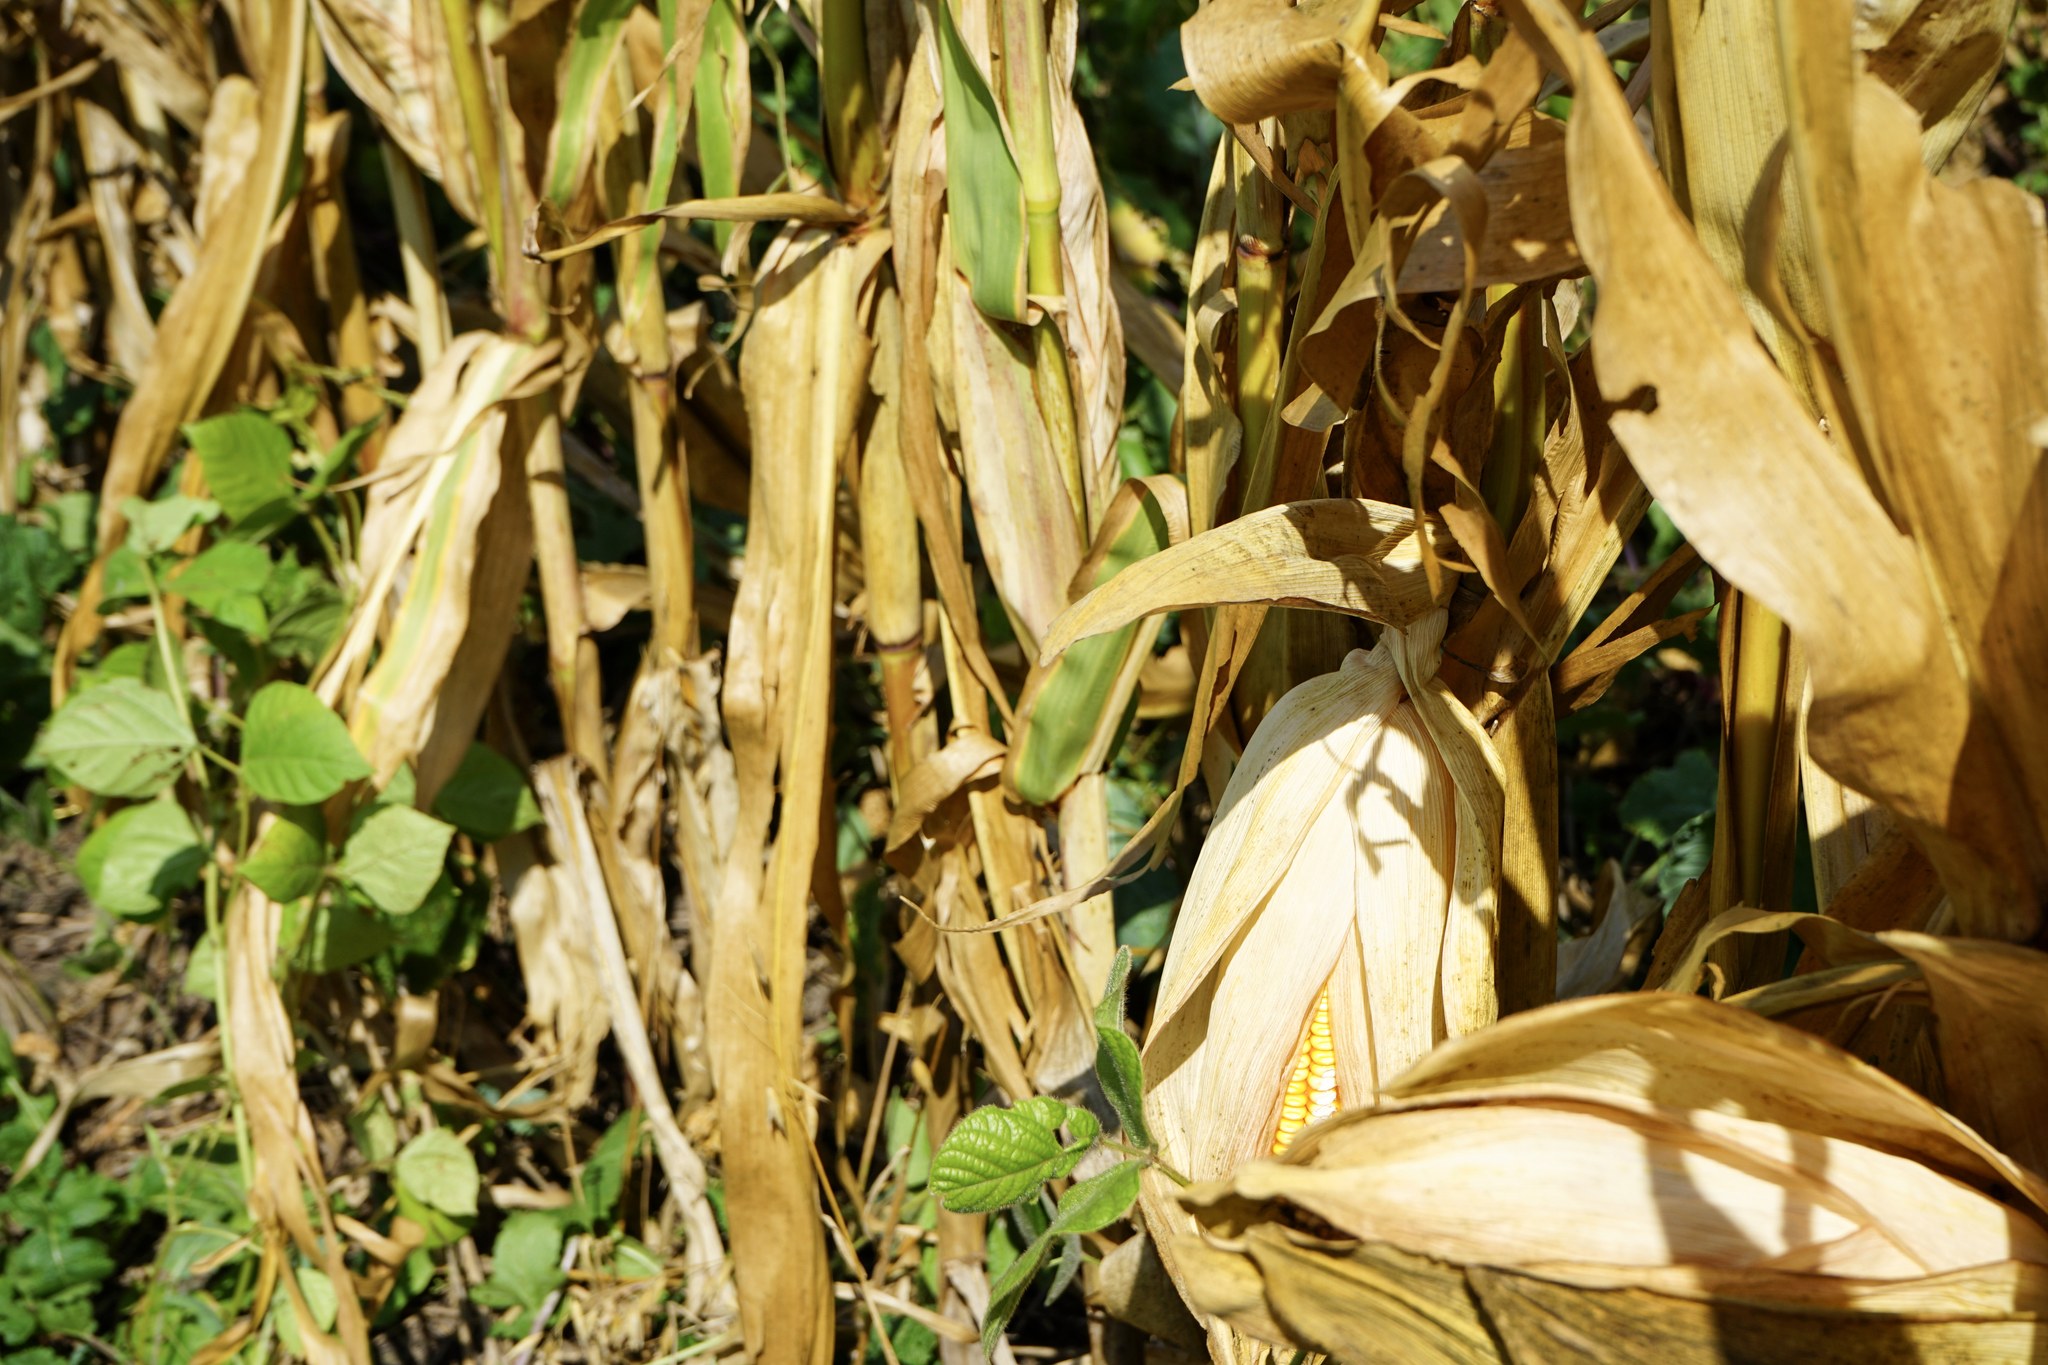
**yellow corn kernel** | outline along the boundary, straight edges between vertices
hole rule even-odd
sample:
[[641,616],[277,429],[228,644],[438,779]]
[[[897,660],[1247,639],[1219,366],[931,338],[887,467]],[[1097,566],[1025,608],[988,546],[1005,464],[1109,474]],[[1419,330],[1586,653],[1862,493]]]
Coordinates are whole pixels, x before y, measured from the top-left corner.
[[1272,1143],[1272,1154],[1281,1155],[1304,1127],[1334,1115],[1340,1106],[1327,988],[1318,998],[1289,1074]]

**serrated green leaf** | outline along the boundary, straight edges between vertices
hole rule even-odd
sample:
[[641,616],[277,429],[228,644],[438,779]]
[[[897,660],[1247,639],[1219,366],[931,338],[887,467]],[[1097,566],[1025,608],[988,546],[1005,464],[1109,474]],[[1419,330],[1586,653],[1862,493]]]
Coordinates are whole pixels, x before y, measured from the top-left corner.
[[319,887],[327,863],[324,830],[317,809],[301,807],[282,810],[279,818],[269,826],[246,861],[241,866],[242,874],[275,902],[289,902],[311,894]]
[[71,697],[52,719],[38,743],[38,752],[71,780],[101,795],[127,797],[153,796],[172,781],[198,743],[185,713],[163,693],[130,679],[117,679]]
[[187,425],[184,430],[190,448],[199,456],[209,489],[230,521],[238,523],[276,503],[290,504],[293,496],[290,439],[283,430],[260,414],[245,410]]
[[1049,1231],[1054,1236],[1074,1235],[1099,1231],[1126,1216],[1138,1198],[1143,1161],[1127,1160],[1096,1175],[1074,1183],[1060,1198]]
[[337,793],[349,782],[369,776],[372,769],[356,747],[341,719],[310,689],[296,683],[276,682],[261,688],[250,702],[243,729],[242,773],[251,791],[265,799],[293,805],[316,804]]
[[1030,1243],[1004,1270],[991,1285],[989,1306],[984,1316],[982,1339],[984,1355],[994,1358],[997,1343],[1046,1256],[1052,1241],[1050,1235],[1042,1235]]
[[341,872],[379,909],[394,915],[409,914],[420,906],[441,875],[446,852],[454,832],[453,827],[410,807],[393,805],[377,809],[350,837],[342,853]]
[[131,497],[122,502],[122,513],[129,520],[128,542],[144,555],[159,554],[171,549],[177,540],[195,525],[207,524],[219,517],[221,509],[216,501],[180,494],[173,494],[154,501]]
[[945,194],[955,263],[967,278],[974,303],[988,316],[1017,323],[1026,319],[1027,225],[1021,176],[989,86],[955,28],[949,3],[936,5],[948,174]]
[[220,542],[208,548],[167,577],[165,586],[170,591],[184,597],[195,606],[213,615],[223,603],[234,598],[260,596],[270,575],[272,565],[268,551],[261,546],[237,542]]
[[492,842],[539,824],[542,818],[536,799],[517,766],[499,752],[483,744],[472,744],[455,772],[441,788],[433,803],[433,812],[479,841]]
[[[1091,1147],[1099,1128],[1091,1115],[1041,1095],[1007,1109],[987,1105],[958,1120],[933,1159],[929,1185],[947,1209],[959,1213],[996,1211],[1031,1197],[1046,1181],[1066,1176]],[[1069,1146],[1062,1147],[1056,1129],[1066,1121],[1076,1140]]]
[[113,914],[143,918],[160,913],[173,895],[194,885],[207,856],[185,811],[167,796],[119,811],[84,841],[77,856],[76,872],[93,902]]
[[395,1185],[422,1204],[458,1219],[475,1216],[481,1180],[472,1153],[451,1131],[439,1128],[420,1133],[401,1149],[392,1166]]

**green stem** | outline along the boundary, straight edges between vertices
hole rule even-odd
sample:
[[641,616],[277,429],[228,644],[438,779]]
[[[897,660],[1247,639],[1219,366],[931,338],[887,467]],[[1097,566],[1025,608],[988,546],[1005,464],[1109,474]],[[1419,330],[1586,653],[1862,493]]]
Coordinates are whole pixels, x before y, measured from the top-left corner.
[[860,207],[872,202],[880,178],[882,155],[869,72],[864,0],[825,0],[820,37],[821,69],[829,150],[839,188],[846,202]]
[[482,67],[474,39],[470,0],[439,0],[448,38],[448,54],[470,151],[477,175],[478,207],[487,238],[493,275],[502,295],[505,285],[506,261],[498,155],[498,133],[491,111]]

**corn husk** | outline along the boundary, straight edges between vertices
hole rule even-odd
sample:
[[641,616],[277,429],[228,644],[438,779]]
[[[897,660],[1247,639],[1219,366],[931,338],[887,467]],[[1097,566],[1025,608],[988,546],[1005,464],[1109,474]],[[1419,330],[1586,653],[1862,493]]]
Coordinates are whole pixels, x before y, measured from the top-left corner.
[[[1483,1027],[1494,1018],[1494,898],[1498,876],[1502,791],[1490,748],[1465,730],[1471,719],[1435,678],[1444,617],[1437,611],[1408,631],[1389,628],[1373,651],[1354,651],[1339,670],[1299,685],[1280,700],[1245,747],[1194,871],[1166,962],[1145,1057],[1148,1117],[1167,1164],[1197,1180],[1216,1180],[1272,1147],[1283,1094],[1312,1012],[1326,992],[1340,1105],[1368,1104],[1384,1085],[1448,1036]],[[1170,1236],[1187,1228],[1163,1177],[1152,1173],[1144,1195],[1146,1217],[1177,1280]]]
[[1379,1107],[1343,1115],[1304,1136],[1281,1161],[1248,1164],[1229,1179],[1191,1188],[1179,1201],[1198,1229],[1175,1240],[1171,1259],[1193,1304],[1255,1338],[1357,1361],[1546,1359],[1559,1350],[1590,1360],[1870,1359],[1885,1351],[1948,1359],[2022,1358],[2048,1299],[2048,1183],[2004,1157],[1973,1131],[1875,1070],[1801,1033],[1692,997],[1615,996],[1545,1007],[1444,1047],[1386,1089]]

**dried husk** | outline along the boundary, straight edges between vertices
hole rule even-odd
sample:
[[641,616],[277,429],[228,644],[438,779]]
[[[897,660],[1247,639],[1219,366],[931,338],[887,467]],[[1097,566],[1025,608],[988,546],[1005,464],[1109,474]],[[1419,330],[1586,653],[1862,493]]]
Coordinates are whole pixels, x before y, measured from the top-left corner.
[[1800,1359],[1859,1360],[1906,1349],[1954,1359],[1997,1359],[2033,1340],[2037,1314],[2048,1309],[2048,1187],[1923,1099],[1850,1057],[1795,1031],[1693,997],[1617,996],[1546,1007],[1445,1046],[1390,1087],[1380,1107],[1345,1114],[1303,1136],[1284,1158],[1187,1191],[1180,1201],[1198,1226],[1171,1248],[1191,1302],[1257,1338],[1350,1360],[1545,1358],[1562,1340],[1576,1358],[1619,1361],[1778,1359],[1789,1342]]
[[[1444,618],[1438,611],[1407,631],[1389,628],[1376,650],[1353,652],[1338,671],[1305,682],[1284,696],[1253,735],[1227,787],[1191,880],[1169,951],[1145,1053],[1148,1118],[1167,1164],[1197,1180],[1216,1180],[1271,1149],[1288,1070],[1318,997],[1327,990],[1341,1103],[1364,1104],[1444,1038],[1482,1027],[1494,1018],[1494,897],[1499,868],[1501,788],[1492,748],[1435,676]],[[1156,1171],[1143,1192],[1146,1218],[1177,1281],[1174,1235],[1189,1225]]]

